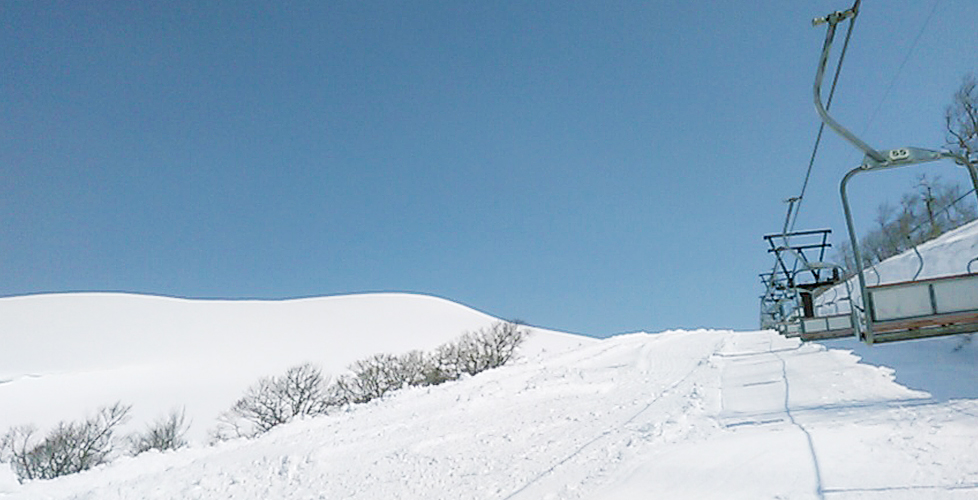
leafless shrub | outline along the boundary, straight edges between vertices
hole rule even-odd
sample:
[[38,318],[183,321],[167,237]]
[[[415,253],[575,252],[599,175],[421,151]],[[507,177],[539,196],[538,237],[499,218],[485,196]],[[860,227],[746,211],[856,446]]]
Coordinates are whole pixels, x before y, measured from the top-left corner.
[[530,332],[517,322],[497,322],[487,328],[465,334],[453,345],[444,346],[440,351],[447,359],[443,360],[442,366],[447,367],[449,371],[454,370],[458,372],[474,375],[483,371],[501,366],[508,362],[515,356],[517,348],[524,342]]
[[501,366],[514,358],[517,349],[528,336],[529,331],[516,322],[498,322],[484,329],[464,334],[459,340],[442,345],[431,355],[416,350],[400,356],[385,354],[377,354],[356,362],[350,366],[350,373],[337,378],[333,385],[328,385],[320,370],[308,364],[294,367],[284,377],[260,379],[231,409],[220,416],[218,426],[212,433],[213,440],[223,440],[235,437],[254,437],[278,425],[289,422],[298,416],[325,414],[328,409],[346,405],[367,403],[404,387],[434,385]]
[[390,392],[408,386],[420,386],[435,385],[460,378],[464,374],[472,375],[493,368],[501,366],[512,359],[517,349],[527,337],[528,331],[516,322],[497,322],[489,327],[465,334],[458,340],[444,344],[428,355],[417,350],[401,356],[385,354],[375,355],[355,363],[350,368],[351,374],[339,378],[335,385],[337,401],[347,404],[365,403],[384,396]]
[[431,361],[431,356],[421,351],[415,350],[402,355],[398,357],[397,373],[397,377],[404,385],[415,386],[427,385],[426,383],[430,369]]
[[343,402],[349,404],[365,403],[383,396],[389,392],[413,384],[422,370],[414,364],[415,360],[424,358],[406,357],[399,357],[387,354],[378,354],[356,362],[350,367],[351,374],[339,378],[336,383],[338,390]]
[[466,357],[462,348],[459,342],[449,342],[438,347],[426,362],[424,385],[437,385],[442,383],[459,379],[465,372],[463,369],[463,362]]
[[11,464],[20,482],[41,479],[50,479],[86,470],[106,462],[114,450],[114,434],[118,427],[128,420],[131,407],[118,402],[112,405],[100,408],[95,415],[81,422],[61,422],[39,443],[36,439],[36,428],[32,426],[23,426],[10,429],[0,441],[0,460]]
[[236,437],[253,437],[266,432],[276,426],[289,422],[298,417],[324,414],[329,406],[329,394],[327,380],[320,369],[307,363],[290,368],[283,376],[262,378],[254,385],[248,388],[244,396],[219,418],[218,429],[212,434],[216,441]]
[[179,449],[187,445],[186,435],[190,425],[186,422],[185,409],[171,411],[167,416],[158,420],[152,425],[147,428],[145,432],[129,436],[131,455],[137,455],[144,452],[152,450],[162,451]]

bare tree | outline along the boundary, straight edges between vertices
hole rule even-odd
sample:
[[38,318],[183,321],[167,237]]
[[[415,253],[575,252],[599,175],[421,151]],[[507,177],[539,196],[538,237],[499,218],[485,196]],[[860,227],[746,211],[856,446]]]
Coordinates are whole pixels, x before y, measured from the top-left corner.
[[527,337],[530,331],[517,322],[498,322],[487,328],[465,334],[456,341],[442,345],[432,354],[414,351],[398,356],[387,354],[377,354],[356,362],[349,367],[350,373],[337,378],[330,386],[319,370],[307,364],[292,368],[284,377],[260,379],[231,409],[220,416],[217,429],[211,432],[213,440],[223,440],[235,437],[254,437],[278,425],[286,423],[298,416],[324,414],[328,409],[345,405],[366,403],[408,386],[433,385],[501,366],[513,359],[518,348]]
[[946,138],[948,147],[953,151],[968,158],[973,162],[978,161],[978,78],[972,74],[964,77],[961,87],[954,95],[952,102],[945,110]]
[[291,421],[298,417],[325,414],[329,405],[328,381],[320,369],[308,363],[290,368],[283,376],[262,378],[254,385],[248,388],[244,396],[235,403],[232,408],[220,416],[218,428],[213,434],[214,439],[220,440],[236,437],[253,437],[268,431],[274,427]]
[[388,354],[378,354],[356,362],[350,366],[351,374],[337,379],[337,386],[344,402],[350,404],[364,403],[382,397],[389,392],[411,385],[419,385],[424,379],[424,356],[420,353],[410,353],[400,357]]
[[27,480],[36,479],[39,474],[35,472],[37,467],[33,466],[36,455],[32,452],[38,445],[35,440],[37,429],[34,425],[24,425],[11,428],[0,440],[0,462],[10,464],[21,483]]
[[61,422],[40,442],[35,441],[36,428],[30,426],[14,427],[0,441],[0,459],[11,464],[19,480],[23,481],[41,479],[50,479],[86,470],[106,462],[114,450],[114,434],[118,427],[128,420],[131,406],[118,402],[112,405],[100,408],[96,414],[82,422]]
[[460,342],[448,342],[438,347],[432,355],[427,366],[425,381],[425,385],[437,385],[446,382],[459,379],[465,372],[463,365],[466,357]]
[[[898,208],[884,202],[878,207],[875,228],[860,238],[860,248],[864,267],[871,266],[978,218],[978,213],[970,197],[966,196],[960,185],[944,183],[939,177],[929,178],[923,174],[918,180],[915,190],[902,196]],[[849,242],[842,242],[838,248],[838,258],[849,271],[854,269],[854,259]]]
[[432,368],[432,356],[419,350],[415,350],[402,355],[398,357],[398,378],[403,381],[406,385],[415,386],[432,385],[428,381],[429,374]]
[[415,351],[399,356],[380,354],[358,361],[350,367],[351,374],[338,378],[334,387],[337,395],[333,400],[346,404],[356,404],[365,403],[407,386],[435,385],[460,378],[464,374],[474,375],[483,371],[501,366],[514,358],[517,349],[528,336],[528,330],[516,322],[498,322],[488,327],[477,331],[463,334],[458,340],[444,344],[430,355]]
[[189,429],[189,425],[186,421],[184,409],[172,411],[166,416],[158,420],[152,425],[147,428],[145,432],[131,435],[129,439],[131,448],[130,452],[135,455],[152,450],[164,451],[178,449],[187,445],[186,434]]

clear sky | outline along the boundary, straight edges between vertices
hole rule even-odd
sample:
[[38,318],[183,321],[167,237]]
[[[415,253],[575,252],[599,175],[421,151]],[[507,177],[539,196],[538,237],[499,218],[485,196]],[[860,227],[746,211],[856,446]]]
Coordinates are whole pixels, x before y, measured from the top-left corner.
[[[198,298],[281,298],[379,291],[410,291],[441,296],[502,317],[522,319],[536,326],[600,336],[629,331],[700,327],[756,329],[761,273],[772,266],[761,235],[779,230],[786,209],[781,200],[798,194],[819,123],[812,104],[812,81],[826,28],[811,28],[811,18],[850,7],[849,1],[679,2],[341,2],[65,2],[4,0],[0,10],[0,296],[69,291],[123,291]],[[978,1],[866,1],[856,24],[834,105],[838,118],[875,147],[943,146],[943,110],[967,72],[978,72]],[[854,149],[829,133],[824,141],[796,228],[832,227],[836,243],[845,237],[838,192],[840,177],[861,159]],[[964,181],[960,168],[937,166],[855,182],[856,209],[865,227],[880,200],[897,199],[923,171]]]

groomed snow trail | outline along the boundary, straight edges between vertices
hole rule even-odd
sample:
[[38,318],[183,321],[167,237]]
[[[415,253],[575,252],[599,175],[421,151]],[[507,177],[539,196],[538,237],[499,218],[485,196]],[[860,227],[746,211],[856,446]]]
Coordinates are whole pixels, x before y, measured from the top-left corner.
[[928,399],[926,394],[894,384],[890,370],[861,364],[847,351],[828,350],[817,344],[803,344],[769,332],[731,333],[710,363],[717,368],[717,427],[704,426],[684,440],[644,448],[595,499],[690,498],[744,499],[773,498],[811,499],[864,498],[974,498],[978,493],[978,452],[978,419],[973,412],[978,406],[973,399],[941,404]]
[[978,408],[974,399],[940,403],[894,383],[889,370],[861,364],[850,353],[784,339],[771,332],[744,333],[700,331],[626,335],[597,342],[560,354],[544,354],[458,382],[430,388],[406,390],[384,400],[325,417],[284,426],[259,439],[120,460],[111,466],[69,477],[12,488],[2,499],[267,499],[550,499],[745,498],[837,499],[842,498],[974,498],[978,492]]

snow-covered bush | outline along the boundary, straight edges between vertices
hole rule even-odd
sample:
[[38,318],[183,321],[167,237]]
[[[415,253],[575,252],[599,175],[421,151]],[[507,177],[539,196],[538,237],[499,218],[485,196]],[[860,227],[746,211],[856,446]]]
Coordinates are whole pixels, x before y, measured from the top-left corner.
[[435,385],[460,378],[464,374],[474,375],[483,371],[501,366],[512,359],[517,349],[528,336],[528,331],[516,322],[497,322],[489,327],[462,335],[458,340],[442,345],[431,354],[414,351],[401,356],[378,354],[357,362],[350,367],[351,374],[338,378],[335,387],[338,401],[347,404],[365,403],[406,386],[418,386]]
[[135,455],[152,450],[164,451],[178,449],[187,445],[186,434],[189,429],[189,425],[186,421],[184,409],[175,410],[166,416],[158,420],[152,425],[147,428],[145,432],[133,434],[129,438],[131,454]]
[[356,362],[350,366],[351,374],[343,376],[337,379],[336,384],[337,391],[344,403],[353,404],[365,403],[381,397],[389,391],[401,388],[405,385],[400,376],[399,361],[397,357],[389,354],[378,354]]
[[514,357],[517,349],[529,335],[529,331],[517,322],[497,322],[487,328],[464,334],[458,341],[441,346],[437,352],[437,366],[440,373],[449,380],[465,374],[474,375],[483,371],[504,365]]
[[513,358],[517,349],[530,333],[518,322],[497,322],[489,327],[462,335],[458,340],[442,345],[432,354],[414,351],[398,356],[387,354],[376,354],[356,362],[349,367],[350,373],[338,377],[331,386],[319,369],[307,364],[293,367],[282,377],[266,377],[248,389],[245,395],[229,410],[219,417],[218,425],[211,437],[216,441],[239,437],[254,437],[298,417],[324,414],[331,408],[348,405],[366,403],[404,387],[434,385],[501,366]]
[[422,351],[413,351],[403,355],[378,354],[356,362],[350,366],[351,374],[336,379],[335,390],[339,401],[348,404],[364,403],[383,396],[388,392],[408,386],[424,385],[428,368],[428,357]]
[[254,385],[247,389],[246,394],[234,404],[231,409],[220,416],[218,427],[212,436],[217,440],[229,439],[235,437],[254,437],[267,431],[276,426],[289,422],[298,417],[325,414],[330,404],[330,393],[327,379],[319,368],[307,363],[290,368],[283,376],[262,378]]
[[0,440],[0,461],[10,463],[20,482],[38,479],[50,479],[86,470],[106,462],[115,449],[114,435],[117,428],[128,420],[131,406],[118,403],[100,408],[95,415],[81,422],[61,422],[42,440],[38,441],[36,428],[32,426],[23,426],[12,428]]

